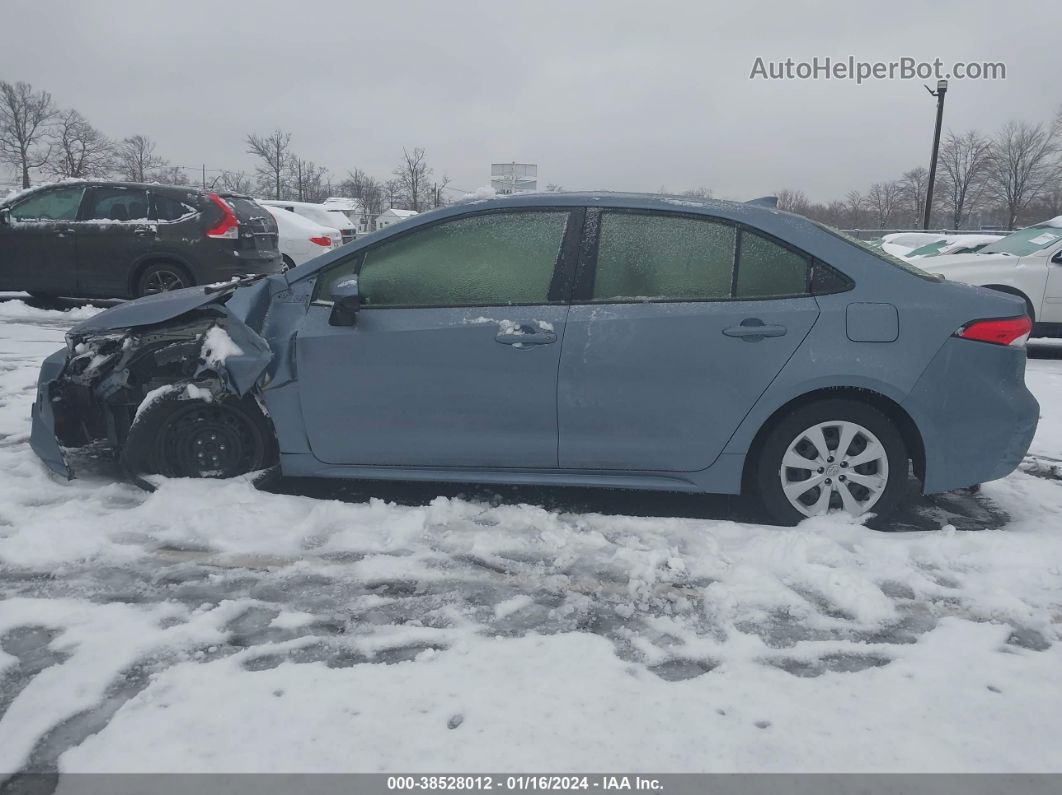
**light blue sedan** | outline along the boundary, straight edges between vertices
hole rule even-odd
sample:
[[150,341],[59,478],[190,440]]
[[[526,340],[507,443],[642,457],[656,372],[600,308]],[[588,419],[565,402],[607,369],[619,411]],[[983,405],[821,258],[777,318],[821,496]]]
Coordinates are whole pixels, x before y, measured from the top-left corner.
[[757,495],[772,520],[786,524],[833,510],[887,514],[906,495],[911,471],[929,494],[1006,476],[1023,459],[1036,427],[1039,406],[1024,385],[1025,343],[1031,326],[1021,299],[941,280],[807,219],[760,206],[639,195],[570,193],[517,196],[457,205],[417,216],[281,274],[172,292],[119,305],[80,324],[42,368],[32,434],[33,448],[55,471],[70,475],[65,449],[107,440],[132,473],[225,477],[277,465],[282,475],[610,487]]

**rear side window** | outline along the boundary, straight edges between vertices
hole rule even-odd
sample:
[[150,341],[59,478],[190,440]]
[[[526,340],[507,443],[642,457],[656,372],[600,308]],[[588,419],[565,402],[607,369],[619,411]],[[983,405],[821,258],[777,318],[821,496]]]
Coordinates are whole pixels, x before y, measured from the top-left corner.
[[159,221],[170,222],[182,219],[198,212],[195,207],[190,204],[167,195],[153,194],[155,218]]
[[100,187],[90,190],[85,211],[81,217],[86,220],[121,222],[134,221],[144,221],[148,219],[148,195],[146,190],[118,187]]
[[602,213],[592,296],[593,301],[630,301],[720,299],[730,297],[735,254],[736,230],[732,225],[710,220],[666,215],[607,211]]
[[[437,224],[383,243],[366,251],[359,270],[359,289],[364,306],[371,307],[424,306],[474,306],[548,303],[550,286],[559,256],[569,215],[567,211],[521,212],[482,214]],[[332,287],[353,271],[353,262],[349,261],[325,274],[318,295],[318,300],[330,300]]]
[[85,188],[81,186],[72,186],[41,191],[32,195],[12,208],[10,212],[11,218],[20,221],[52,221],[56,220],[71,221],[76,219]]
[[808,291],[811,260],[805,255],[784,247],[765,237],[744,229],[741,233],[735,295],[736,299],[753,299],[805,295]]

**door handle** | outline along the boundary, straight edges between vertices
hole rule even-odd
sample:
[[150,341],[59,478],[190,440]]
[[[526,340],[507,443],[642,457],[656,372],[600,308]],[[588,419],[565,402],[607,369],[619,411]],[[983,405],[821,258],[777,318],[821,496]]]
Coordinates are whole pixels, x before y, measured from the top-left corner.
[[501,332],[496,335],[495,340],[500,343],[519,347],[550,344],[557,342],[558,338],[556,332],[537,329],[529,325],[522,325],[517,331],[507,332]]
[[153,237],[157,234],[155,231],[149,228],[139,228],[134,231],[135,235],[139,237]]
[[732,337],[740,338],[747,342],[758,342],[767,337],[778,337],[787,334],[787,328],[780,325],[768,325],[758,318],[747,318],[737,326],[728,327],[723,330],[723,334]]

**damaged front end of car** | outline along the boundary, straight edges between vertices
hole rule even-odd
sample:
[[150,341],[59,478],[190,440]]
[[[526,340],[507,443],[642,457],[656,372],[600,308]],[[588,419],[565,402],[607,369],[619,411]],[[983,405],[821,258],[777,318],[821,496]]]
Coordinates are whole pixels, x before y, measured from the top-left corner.
[[[74,477],[66,451],[73,448],[103,447],[120,456],[132,427],[143,411],[162,395],[209,402],[247,395],[260,382],[273,356],[268,344],[223,302],[226,296],[212,296],[204,290],[202,301],[172,318],[164,303],[158,302],[155,323],[150,312],[131,316],[135,302],[100,315],[72,329],[67,336],[67,347],[44,360],[32,413],[31,447],[50,469],[67,478]],[[113,312],[112,324],[104,316]],[[110,326],[124,323],[130,325],[116,328]]]

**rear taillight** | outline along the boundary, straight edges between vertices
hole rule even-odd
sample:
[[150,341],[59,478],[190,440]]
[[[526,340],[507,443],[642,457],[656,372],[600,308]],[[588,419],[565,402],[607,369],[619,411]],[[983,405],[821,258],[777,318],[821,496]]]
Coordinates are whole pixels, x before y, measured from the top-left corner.
[[332,241],[330,237],[324,236],[319,236],[315,237],[311,237],[310,240],[311,242],[324,247],[329,247],[332,245]]
[[995,344],[1020,347],[1024,346],[1032,330],[1032,321],[1027,315],[1015,317],[974,321],[965,325],[956,332],[956,336],[967,339]]
[[211,238],[220,239],[238,239],[239,233],[239,222],[230,205],[213,192],[207,196],[222,212],[222,219],[214,226],[207,230],[206,235]]

